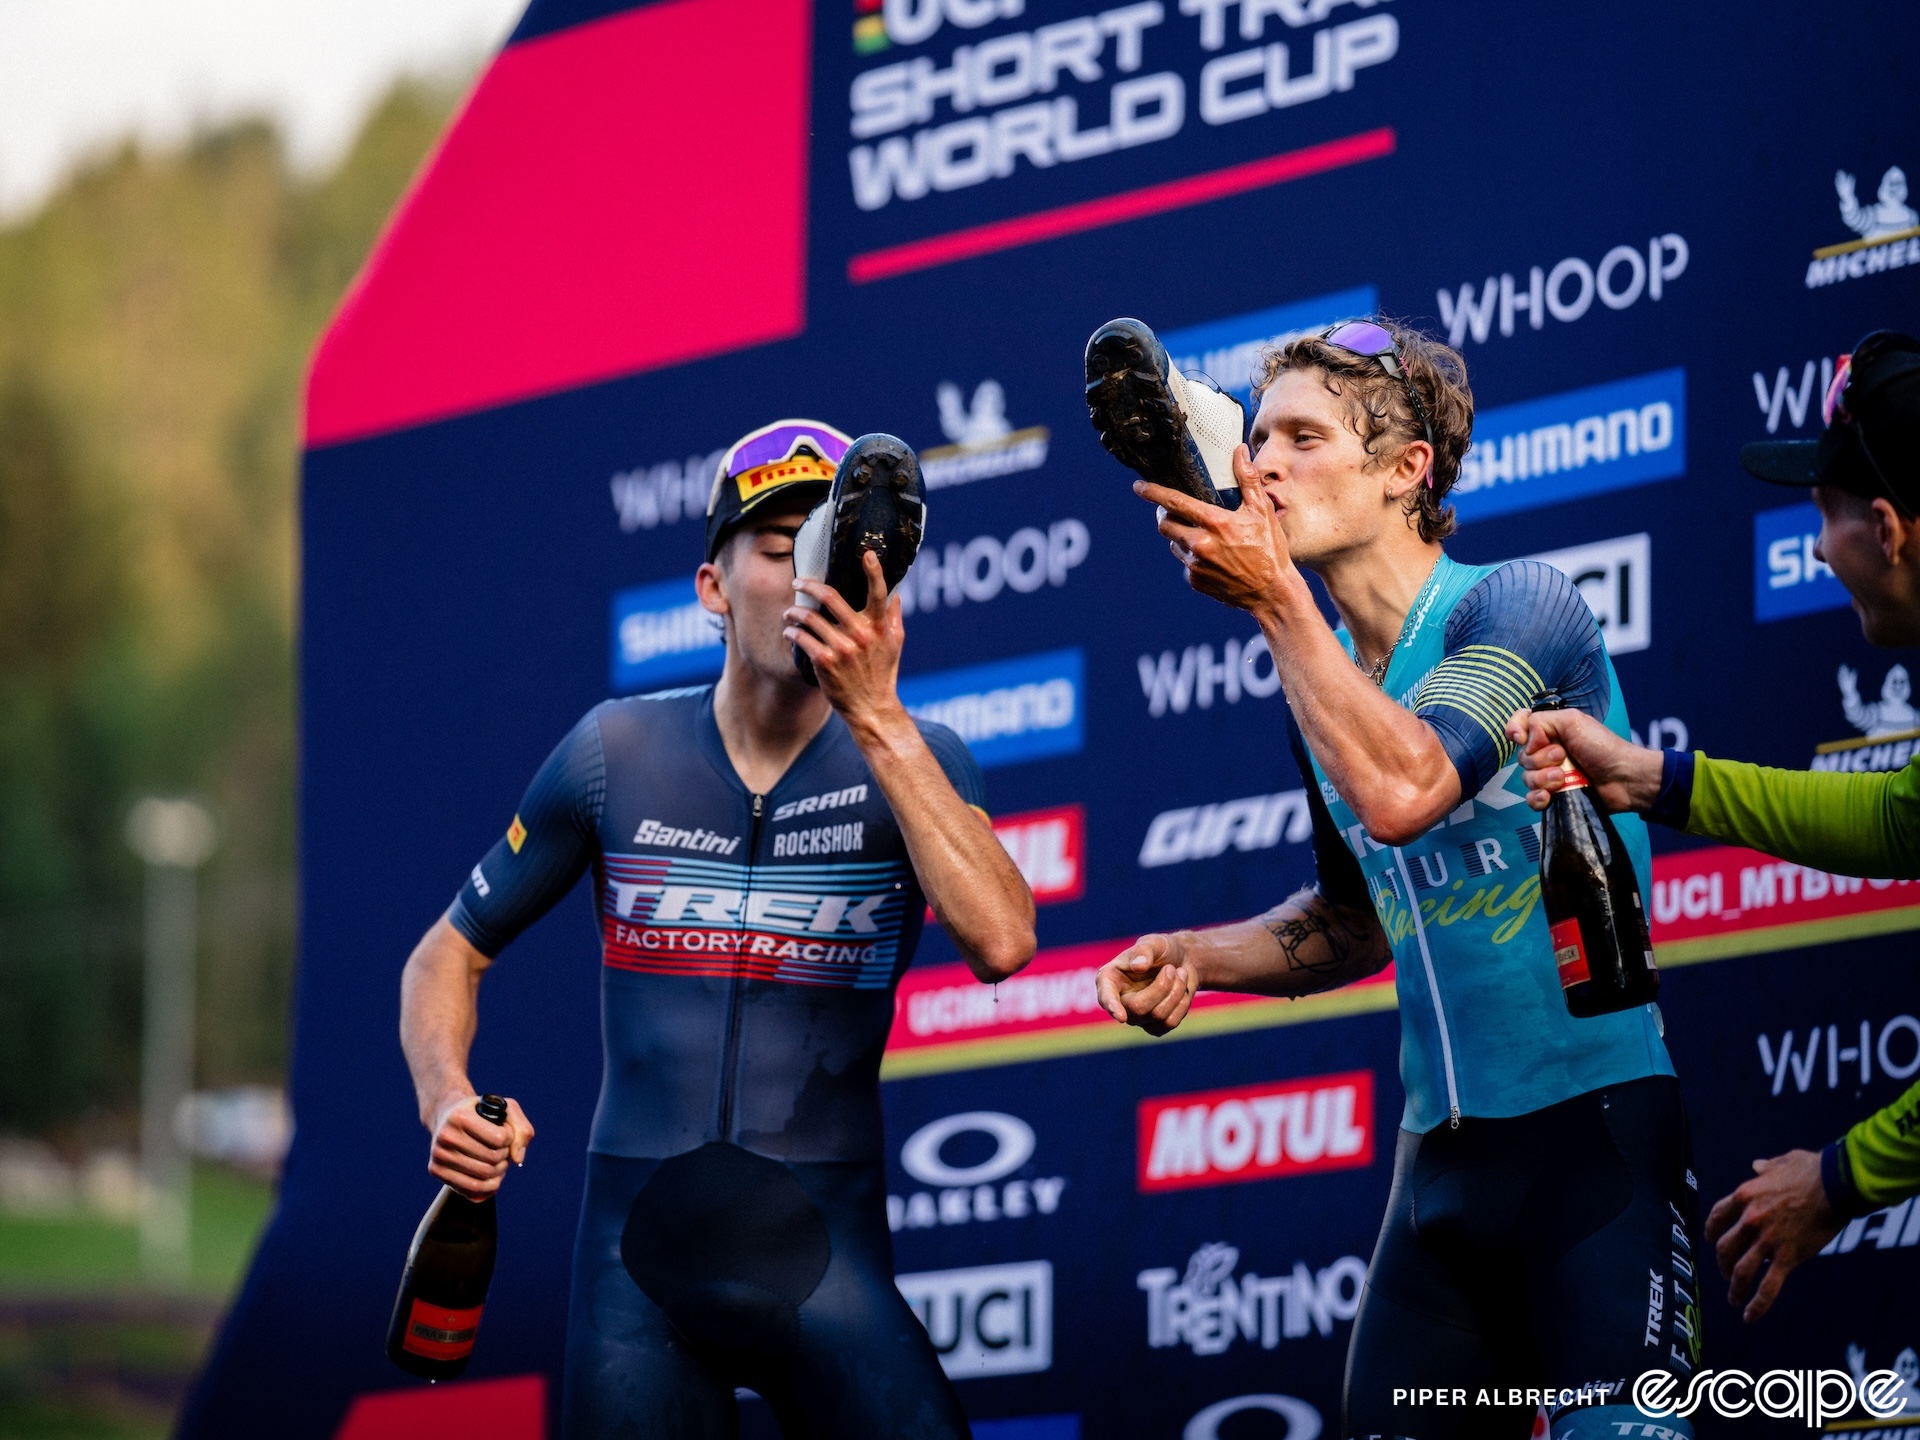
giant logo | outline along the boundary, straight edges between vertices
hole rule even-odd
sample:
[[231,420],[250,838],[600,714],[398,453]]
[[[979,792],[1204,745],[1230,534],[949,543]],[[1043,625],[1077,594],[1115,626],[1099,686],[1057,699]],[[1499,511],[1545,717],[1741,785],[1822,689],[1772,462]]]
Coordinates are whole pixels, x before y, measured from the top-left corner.
[[1313,823],[1304,788],[1204,805],[1172,809],[1156,815],[1148,827],[1137,860],[1143,869],[1217,857],[1230,848],[1244,852],[1272,848],[1283,840],[1292,845],[1308,840]]
[[1052,1357],[1052,1268],[1049,1261],[1039,1260],[896,1276],[897,1287],[927,1331],[947,1376],[956,1379],[1039,1372],[1050,1368]]
[[1465,521],[1527,509],[1678,476],[1685,470],[1685,371],[1675,368],[1486,411],[1476,416],[1472,443],[1449,497]]
[[1754,615],[1757,623],[1850,606],[1851,599],[1828,565],[1815,554],[1815,545],[1823,523],[1817,507],[1809,502],[1758,512],[1754,517]]
[[690,577],[620,591],[612,597],[610,683],[616,693],[627,694],[690,680],[703,680],[719,675],[725,659],[724,634],[718,617],[702,608]]
[[1077,647],[904,679],[897,685],[901,701],[912,715],[948,726],[960,736],[983,769],[1080,751],[1084,743],[1084,655]]
[[1138,1107],[1137,1185],[1143,1194],[1369,1166],[1373,1162],[1374,1116],[1372,1072],[1363,1070],[1281,1082],[1146,1099]]
[[[896,1231],[1055,1214],[1067,1183],[1063,1177],[1015,1176],[1032,1158],[1037,1144],[1033,1130],[1023,1119],[1000,1111],[974,1111],[944,1117],[919,1128],[900,1148],[901,1168],[928,1189],[886,1198],[890,1230]],[[977,1146],[982,1139],[992,1146],[986,1154],[957,1163],[945,1155],[949,1144]]]
[[1247,402],[1266,347],[1281,347],[1299,336],[1323,329],[1341,320],[1376,313],[1378,302],[1376,288],[1366,285],[1163,333],[1160,337],[1173,364],[1188,374],[1199,372]]

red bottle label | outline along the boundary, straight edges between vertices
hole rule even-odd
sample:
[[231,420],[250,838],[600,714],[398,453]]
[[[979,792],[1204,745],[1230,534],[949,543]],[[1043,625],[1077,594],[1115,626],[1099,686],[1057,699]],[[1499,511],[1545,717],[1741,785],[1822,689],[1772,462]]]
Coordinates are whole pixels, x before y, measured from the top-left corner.
[[1587,958],[1577,918],[1570,918],[1550,926],[1550,934],[1560,981],[1564,989],[1589,981],[1590,976]]
[[1570,759],[1562,761],[1563,781],[1562,790],[1570,790],[1588,787],[1590,783],[1584,773],[1575,766]]
[[414,1298],[401,1348],[410,1352],[434,1360],[454,1360],[466,1358],[473,1350],[483,1306],[455,1310],[433,1305]]

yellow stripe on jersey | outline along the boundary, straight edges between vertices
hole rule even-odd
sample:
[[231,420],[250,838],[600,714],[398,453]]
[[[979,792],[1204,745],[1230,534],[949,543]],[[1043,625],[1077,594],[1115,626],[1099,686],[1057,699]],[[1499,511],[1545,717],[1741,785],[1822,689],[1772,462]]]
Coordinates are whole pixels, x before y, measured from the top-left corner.
[[1512,755],[1513,745],[1504,732],[1507,721],[1516,710],[1528,708],[1546,687],[1539,675],[1527,661],[1514,652],[1495,646],[1471,645],[1447,656],[1431,671],[1414,696],[1411,707],[1415,712],[1435,706],[1457,709],[1482,728],[1494,742],[1498,763],[1504,765]]

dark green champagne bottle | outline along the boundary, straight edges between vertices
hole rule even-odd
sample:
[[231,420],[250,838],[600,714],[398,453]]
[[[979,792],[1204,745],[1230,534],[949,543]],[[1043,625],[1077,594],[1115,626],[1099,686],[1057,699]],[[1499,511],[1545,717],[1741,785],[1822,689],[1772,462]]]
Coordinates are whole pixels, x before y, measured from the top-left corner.
[[[452,1379],[464,1372],[472,1352],[496,1260],[497,1218],[494,1195],[475,1201],[446,1185],[427,1210],[412,1241],[389,1326],[386,1353],[403,1370],[431,1380]],[[478,1115],[494,1124],[505,1124],[508,1108],[501,1096],[484,1095],[476,1107]]]
[[[1543,817],[1540,859],[1542,899],[1565,1003],[1571,1016],[1585,1018],[1630,1009],[1657,1000],[1659,983],[1647,918],[1634,868],[1612,820],[1592,802],[1587,778],[1568,759],[1563,766],[1566,776],[1563,788],[1554,793]],[[1537,710],[1561,709],[1560,696],[1548,693],[1534,703]]]

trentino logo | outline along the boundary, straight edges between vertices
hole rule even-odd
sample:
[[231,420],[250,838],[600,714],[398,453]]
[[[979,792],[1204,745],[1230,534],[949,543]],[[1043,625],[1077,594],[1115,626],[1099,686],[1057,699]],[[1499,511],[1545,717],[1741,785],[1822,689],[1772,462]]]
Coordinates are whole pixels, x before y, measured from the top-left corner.
[[1758,512],[1754,517],[1754,615],[1757,623],[1849,606],[1851,597],[1826,564],[1814,554],[1814,545],[1823,524],[1817,507],[1809,502]]
[[1449,496],[1463,521],[1532,508],[1681,475],[1685,467],[1685,371],[1677,367],[1483,412],[1476,419],[1472,445],[1463,460],[1460,475]]
[[1376,288],[1367,285],[1169,332],[1160,336],[1173,364],[1184,373],[1202,372],[1244,403],[1248,401],[1261,350],[1267,346],[1280,346],[1310,331],[1321,330],[1341,320],[1375,313],[1378,302]]
[[719,675],[725,656],[723,632],[716,618],[699,604],[692,579],[683,578],[617,592],[611,602],[611,685],[616,693],[631,693],[671,683]]
[[900,680],[898,691],[903,704],[914,716],[949,726],[961,737],[983,768],[1078,752],[1084,745],[1084,653],[1077,647]]

